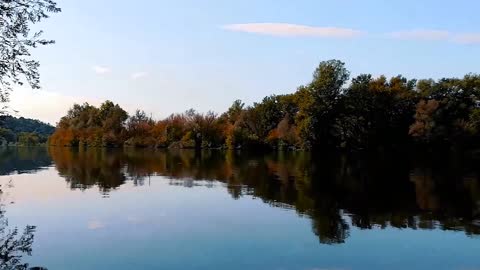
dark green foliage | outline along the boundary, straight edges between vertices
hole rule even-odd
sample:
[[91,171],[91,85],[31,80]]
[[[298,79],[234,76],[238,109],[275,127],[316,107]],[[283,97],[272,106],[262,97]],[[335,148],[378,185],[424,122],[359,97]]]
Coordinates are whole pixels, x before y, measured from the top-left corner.
[[17,134],[23,132],[36,133],[40,135],[44,135],[49,136],[55,131],[55,127],[49,124],[42,122],[38,120],[20,117],[20,118],[9,116],[2,116],[0,119],[0,126],[10,130]]
[[417,112],[415,116],[415,122],[410,129],[410,134],[422,141],[435,144],[458,145],[467,144],[467,146],[479,147],[478,141],[479,134],[478,124],[480,104],[480,75],[468,74],[462,79],[442,79],[437,82],[432,81],[423,93],[421,101],[417,104]]
[[52,135],[56,128],[46,123],[44,123],[38,120],[30,119],[22,117],[18,118],[11,116],[0,116],[0,141],[4,140],[9,143],[15,143],[22,139],[22,143],[21,141],[20,144],[31,145],[35,145],[39,143],[45,143],[50,135]]
[[299,89],[298,93],[299,97],[298,99],[299,113],[297,117],[300,135],[303,141],[305,146],[332,146],[336,144],[334,141],[335,127],[335,118],[341,110],[340,101],[343,86],[349,78],[350,73],[345,67],[343,62],[336,60],[329,60],[331,61],[322,62],[314,72],[312,82],[308,85]]
[[407,131],[413,120],[413,116],[418,98],[417,94],[414,90],[415,82],[400,76],[394,77],[388,80],[384,76],[374,79],[371,75],[365,74],[352,79],[352,83],[345,93],[342,98],[342,110],[338,119],[337,130],[340,130],[339,135],[346,147],[358,147],[362,148],[380,145],[387,145],[392,142],[399,144],[406,143],[409,139]]
[[7,143],[11,142],[15,142],[16,140],[16,134],[12,131],[10,129],[0,128],[0,139],[0,143],[2,143],[1,141],[5,141]]
[[37,134],[33,133],[27,133],[23,132],[19,134],[18,137],[17,142],[18,140],[18,145],[25,146],[35,146],[39,144],[40,143],[40,139]]

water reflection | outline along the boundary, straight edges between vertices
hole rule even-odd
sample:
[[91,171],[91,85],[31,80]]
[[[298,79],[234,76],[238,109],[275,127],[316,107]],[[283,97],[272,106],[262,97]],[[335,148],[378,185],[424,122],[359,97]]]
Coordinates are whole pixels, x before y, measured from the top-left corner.
[[8,175],[14,173],[22,174],[35,172],[43,169],[51,165],[52,161],[47,152],[47,149],[43,147],[0,147],[0,175]]
[[212,151],[197,152],[193,151],[148,151],[126,150],[73,150],[66,148],[50,148],[49,152],[60,175],[66,179],[72,189],[86,189],[97,186],[105,195],[120,187],[127,181],[131,181],[136,185],[145,185],[151,176],[160,175],[168,177],[172,185],[194,187],[202,180],[223,182],[234,199],[247,195],[253,196],[274,207],[293,209],[300,215],[311,218],[313,232],[318,236],[321,243],[330,244],[344,243],[348,238],[352,226],[363,229],[394,227],[398,228],[460,230],[471,236],[480,234],[480,190],[478,172],[465,170],[465,162],[458,163],[446,160],[423,162],[429,158],[419,157],[415,160],[402,156],[377,155],[373,157],[327,155],[315,156],[308,153],[293,153],[258,155],[249,155],[245,153]]
[[85,189],[97,186],[105,193],[120,186],[125,183],[127,177],[124,171],[124,168],[127,162],[124,155],[121,155],[121,152],[112,152],[104,150],[80,151],[71,150],[67,148],[51,148],[50,151],[51,156],[55,162],[55,165],[60,175],[69,183],[71,188]]
[[0,186],[0,269],[5,270],[13,270],[42,269],[46,270],[46,268],[38,267],[29,268],[29,264],[23,261],[25,256],[32,256],[32,247],[34,240],[34,235],[36,228],[35,226],[27,225],[25,229],[22,231],[15,227],[10,227],[6,216],[5,215],[6,211],[4,208],[4,190],[10,188],[7,186]]

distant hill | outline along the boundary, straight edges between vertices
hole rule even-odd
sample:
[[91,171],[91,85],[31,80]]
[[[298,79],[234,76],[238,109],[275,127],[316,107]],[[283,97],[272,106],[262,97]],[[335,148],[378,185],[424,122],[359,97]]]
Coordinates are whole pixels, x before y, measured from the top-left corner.
[[11,116],[0,116],[0,142],[5,141],[11,143],[17,143],[21,139],[31,139],[33,135],[35,140],[41,143],[46,142],[49,136],[55,131],[55,127],[49,124],[42,122],[38,120],[21,117],[19,118]]

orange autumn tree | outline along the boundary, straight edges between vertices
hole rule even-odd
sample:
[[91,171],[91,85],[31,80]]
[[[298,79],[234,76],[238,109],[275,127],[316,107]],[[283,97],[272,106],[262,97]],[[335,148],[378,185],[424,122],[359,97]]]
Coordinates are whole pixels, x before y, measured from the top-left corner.
[[50,138],[50,145],[61,146],[87,146],[98,147],[102,146],[106,147],[119,146],[123,144],[125,137],[125,122],[128,118],[128,114],[117,104],[110,101],[106,101],[98,108],[86,103],[81,105],[76,104],[68,111],[67,115],[61,118],[54,133]]

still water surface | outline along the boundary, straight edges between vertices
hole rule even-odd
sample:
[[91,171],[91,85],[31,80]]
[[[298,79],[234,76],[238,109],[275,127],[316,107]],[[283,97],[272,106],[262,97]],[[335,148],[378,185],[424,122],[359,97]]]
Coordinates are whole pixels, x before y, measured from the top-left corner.
[[480,189],[479,174],[474,163],[441,159],[416,158],[382,155],[371,157],[323,155],[296,153],[254,155],[245,153],[213,151],[207,152],[182,151],[96,150],[75,151],[65,148],[0,148],[0,175],[2,212],[0,219],[0,257],[5,261],[6,237],[15,227],[19,228],[18,241],[27,225],[36,227],[25,235],[34,235],[33,242],[25,238],[16,242],[30,245],[31,250],[16,250],[17,262],[0,262],[0,269],[11,269],[28,262],[29,267],[44,267],[51,270],[60,269],[257,269],[261,270],[434,269],[480,270]]

